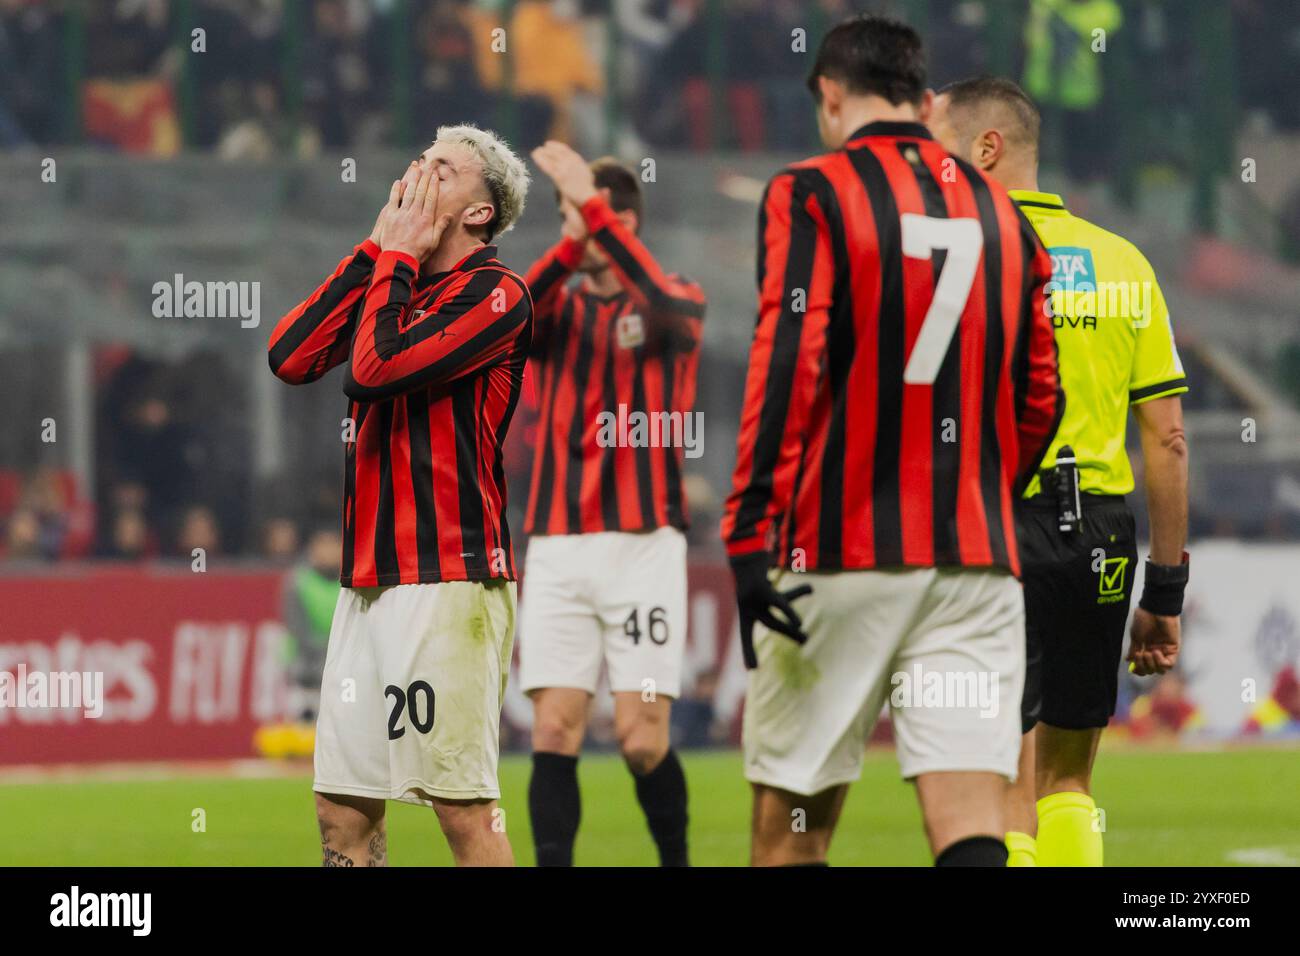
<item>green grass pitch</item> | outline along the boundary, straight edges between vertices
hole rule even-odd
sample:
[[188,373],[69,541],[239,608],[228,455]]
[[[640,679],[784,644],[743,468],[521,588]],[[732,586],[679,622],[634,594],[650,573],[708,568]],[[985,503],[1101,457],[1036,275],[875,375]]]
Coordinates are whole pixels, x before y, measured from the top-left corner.
[[[30,783],[0,783],[0,865],[317,865],[319,858],[308,772],[302,775],[261,778],[203,775],[121,781],[65,779]],[[1094,779],[1099,804],[1105,811],[1107,864],[1136,866],[1300,864],[1300,756],[1295,750],[1258,749],[1194,752],[1119,749],[1102,753]],[[929,865],[912,788],[899,781],[892,753],[870,752],[861,781],[851,790],[831,855],[833,865]],[[627,774],[617,756],[586,756],[580,764],[584,816],[575,853],[578,865],[652,865],[656,859]],[[691,848],[696,865],[742,865],[747,857],[750,797],[736,752],[719,752],[683,755],[691,793]],[[390,861],[395,865],[443,865],[451,863],[431,810],[390,803]],[[507,827],[520,865],[533,864],[526,798],[529,760],[513,755],[502,761],[501,776]],[[194,810],[204,810],[206,831],[194,832]]]

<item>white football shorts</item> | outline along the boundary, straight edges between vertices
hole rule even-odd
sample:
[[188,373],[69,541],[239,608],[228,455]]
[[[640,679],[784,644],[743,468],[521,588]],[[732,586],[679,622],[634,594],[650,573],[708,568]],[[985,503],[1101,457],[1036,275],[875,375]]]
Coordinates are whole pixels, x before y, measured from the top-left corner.
[[578,688],[596,694],[602,662],[607,666],[610,692],[652,693],[675,699],[679,696],[686,640],[687,612],[687,544],[683,532],[671,526],[644,533],[609,532],[537,536],[529,540],[525,569],[520,632],[520,678],[524,692],[551,687]]
[[859,778],[865,746],[884,703],[889,702],[901,774],[905,779],[940,771],[988,771],[1015,778],[1020,746],[1020,707],[1026,661],[1022,586],[1011,574],[996,570],[919,568],[821,573],[780,571],[774,580],[779,591],[811,584],[813,593],[794,602],[809,640],[803,646],[761,625],[754,626],[758,668],[751,671],[742,727],[746,779],[808,796]]
[[516,607],[516,583],[495,579],[488,581],[422,583],[341,590],[332,623],[323,675],[316,738],[314,791],[431,805],[431,798],[462,800],[499,798],[498,771],[500,713],[511,660]]

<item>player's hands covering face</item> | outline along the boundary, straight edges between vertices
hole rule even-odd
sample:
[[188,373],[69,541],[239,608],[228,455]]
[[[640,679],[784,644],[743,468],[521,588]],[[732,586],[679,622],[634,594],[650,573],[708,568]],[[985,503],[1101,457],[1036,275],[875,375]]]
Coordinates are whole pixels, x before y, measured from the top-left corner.
[[450,213],[439,214],[437,210],[440,186],[440,181],[434,169],[415,167],[415,185],[408,185],[412,172],[408,170],[407,177],[393,184],[388,203],[381,215],[383,249],[406,253],[422,263],[437,249],[442,237],[454,218]]
[[560,205],[563,221],[561,229],[562,236],[576,242],[585,242],[589,235],[585,220],[580,210],[572,202],[562,199]]
[[419,161],[414,159],[408,167],[404,175],[401,179],[394,182],[389,199],[381,208],[369,238],[382,249],[384,241],[384,231],[387,223],[391,218],[391,214],[396,211],[397,207],[392,201],[394,190],[399,199],[409,189],[414,187],[418,180],[421,171]]

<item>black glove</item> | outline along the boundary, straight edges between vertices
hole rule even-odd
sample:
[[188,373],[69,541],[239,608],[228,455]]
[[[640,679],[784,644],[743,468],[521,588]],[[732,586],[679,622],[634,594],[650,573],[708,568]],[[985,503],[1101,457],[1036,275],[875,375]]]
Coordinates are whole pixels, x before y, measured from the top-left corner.
[[[801,645],[807,641],[799,614],[792,607],[792,601],[812,593],[812,585],[804,585],[779,593],[768,578],[770,556],[765,552],[730,558],[730,563],[736,585],[741,640],[745,666],[749,669],[757,668],[758,663],[753,644],[753,626],[755,621],[759,621],[772,630],[788,637]],[[776,608],[785,614],[784,621],[774,613]]]

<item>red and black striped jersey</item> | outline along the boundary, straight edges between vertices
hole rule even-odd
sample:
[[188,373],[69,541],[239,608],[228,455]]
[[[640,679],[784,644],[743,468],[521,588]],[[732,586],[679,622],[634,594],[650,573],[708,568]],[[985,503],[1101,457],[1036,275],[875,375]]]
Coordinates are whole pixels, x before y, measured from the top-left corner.
[[314,380],[333,366],[351,359],[345,382],[351,426],[345,434],[342,584],[350,587],[516,577],[507,519],[502,445],[520,394],[531,333],[532,302],[523,280],[499,262],[491,245],[474,251],[448,271],[424,277],[413,257],[393,251],[382,252],[367,240],[311,296],[280,320],[269,342],[269,362],[276,376],[295,385]]
[[759,220],[759,315],[751,350],[733,484],[722,522],[723,539],[732,556],[770,550],[781,566],[824,571],[899,566],[995,566],[1019,573],[1012,500],[1035,471],[1055,432],[1063,406],[1051,316],[1044,297],[1052,266],[1034,231],[1001,187],[936,144],[922,125],[904,122],[875,122],[862,128],[839,150],[793,165],[775,176],[767,187]]
[[567,534],[609,531],[644,531],[667,525],[685,529],[687,517],[683,488],[683,429],[691,428],[705,299],[698,284],[664,272],[641,241],[622,224],[605,199],[596,195],[581,208],[590,234],[606,255],[623,291],[610,297],[597,296],[583,283],[572,289],[565,286],[583,256],[583,243],[565,238],[534,264],[525,277],[535,301],[536,319],[532,353],[534,369],[539,375],[539,421],[526,526],[530,534]]

